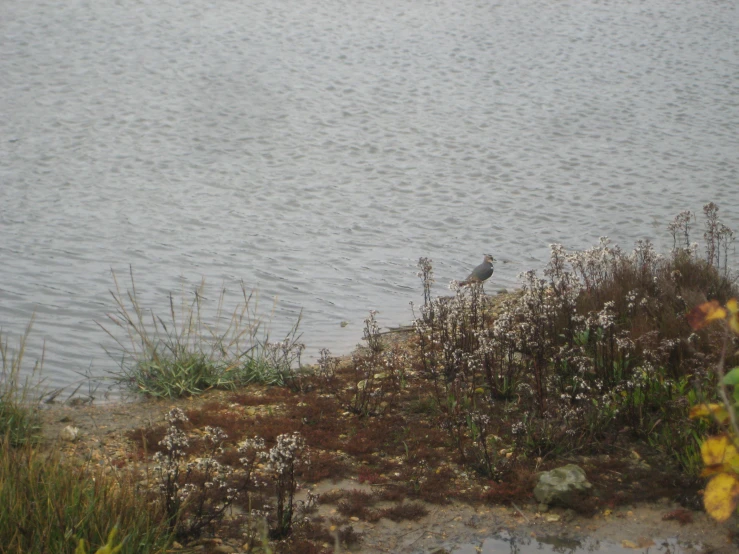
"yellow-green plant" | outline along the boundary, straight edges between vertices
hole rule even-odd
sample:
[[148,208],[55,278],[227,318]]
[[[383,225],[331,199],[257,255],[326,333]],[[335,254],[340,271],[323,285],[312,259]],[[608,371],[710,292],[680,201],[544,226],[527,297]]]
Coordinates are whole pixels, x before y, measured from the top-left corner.
[[[118,527],[116,524],[108,535],[107,543],[102,547],[97,550],[95,554],[117,554],[123,547],[123,542],[119,543],[118,546],[114,546],[115,540],[118,531]],[[75,554],[88,554],[86,542],[84,539],[80,539],[79,543],[75,552]]]
[[[0,548],[0,552],[22,552],[26,554],[40,554],[49,552],[70,554],[92,544],[100,545],[108,534],[108,550],[99,550],[97,554],[159,554],[164,553],[172,539],[160,505],[151,503],[138,486],[139,477],[132,472],[111,472],[96,464],[80,465],[65,459],[55,450],[43,452],[29,444],[13,448],[8,441],[0,442]],[[113,544],[116,535],[110,535],[111,527],[117,524],[126,531],[126,539],[119,544]],[[84,539],[83,547],[78,546],[80,539]]]
[[[726,521],[736,509],[739,498],[739,426],[737,420],[737,411],[739,407],[739,365],[725,373],[725,363],[727,350],[731,342],[731,333],[739,335],[739,302],[733,297],[723,307],[715,300],[701,304],[692,310],[688,317],[689,324],[697,330],[716,320],[722,321],[726,330],[721,356],[716,368],[718,383],[718,393],[722,403],[704,403],[694,406],[690,413],[690,418],[712,418],[722,427],[723,433],[708,438],[701,444],[701,454],[705,467],[701,475],[710,477],[704,493],[704,505],[708,514],[718,521]],[[732,396],[729,395],[729,387],[733,387]]]

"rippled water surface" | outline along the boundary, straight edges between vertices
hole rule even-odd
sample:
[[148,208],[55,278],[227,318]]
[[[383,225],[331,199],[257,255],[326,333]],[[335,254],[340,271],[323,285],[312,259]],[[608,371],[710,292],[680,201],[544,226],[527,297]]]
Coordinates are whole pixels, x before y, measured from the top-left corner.
[[735,3],[685,0],[581,1],[368,0],[364,1],[142,0],[138,1],[6,0],[0,7],[0,324],[5,333],[18,334],[36,310],[35,337],[45,338],[48,384],[72,383],[81,371],[99,374],[115,365],[101,350],[107,339],[95,323],[112,310],[110,268],[125,273],[131,264],[140,294],[150,307],[166,312],[168,292],[190,287],[204,277],[217,290],[222,283],[235,288],[239,280],[258,290],[266,313],[280,299],[272,324],[277,332],[288,327],[303,309],[303,337],[311,353],[324,346],[343,353],[361,338],[361,319],[374,307],[385,326],[409,321],[408,302],[422,298],[414,264],[421,255],[434,259],[439,294],[451,278],[462,278],[490,251],[500,260],[490,288],[513,286],[520,271],[544,266],[551,241],[583,249],[605,234],[626,248],[645,236],[666,247],[666,223],[683,208],[698,211],[709,200],[721,205],[724,222],[739,231],[736,211],[739,159],[739,17]]
[[640,547],[632,541],[623,541],[627,546],[608,541],[602,541],[589,538],[576,539],[572,538],[563,538],[555,536],[534,538],[517,536],[504,532],[485,539],[477,544],[468,544],[452,548],[451,554],[583,554],[587,553],[610,554],[687,554],[702,550],[701,545],[684,544],[674,538],[666,539],[642,539],[647,546]]

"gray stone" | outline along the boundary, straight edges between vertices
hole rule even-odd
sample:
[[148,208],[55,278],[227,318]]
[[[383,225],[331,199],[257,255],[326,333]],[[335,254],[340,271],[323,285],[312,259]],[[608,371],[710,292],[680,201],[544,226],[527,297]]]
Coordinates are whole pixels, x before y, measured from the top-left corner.
[[575,464],[569,464],[549,471],[540,473],[538,483],[535,488],[534,495],[538,502],[550,505],[558,505],[566,507],[576,506],[581,498],[590,492],[592,485],[587,480],[584,470]]
[[62,440],[69,442],[75,442],[79,438],[80,430],[76,427],[69,425],[60,431],[60,436]]

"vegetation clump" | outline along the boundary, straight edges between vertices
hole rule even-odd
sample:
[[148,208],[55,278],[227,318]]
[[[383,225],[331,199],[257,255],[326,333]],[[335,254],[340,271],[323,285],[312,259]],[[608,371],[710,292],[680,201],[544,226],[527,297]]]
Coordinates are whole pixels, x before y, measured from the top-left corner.
[[6,440],[0,446],[0,503],[3,507],[3,514],[0,518],[0,549],[4,552],[42,553],[49,552],[74,552],[82,544],[102,545],[117,523],[125,535],[115,551],[124,554],[163,552],[172,540],[163,514],[157,505],[152,505],[140,493],[140,488],[133,475],[126,473],[115,473],[91,464],[80,464],[64,459],[55,451],[43,453],[27,444],[15,448]]
[[734,513],[739,502],[739,422],[738,418],[739,404],[739,365],[726,372],[725,366],[729,344],[733,344],[733,335],[739,335],[739,301],[733,297],[723,307],[715,300],[698,305],[689,315],[690,324],[697,330],[716,320],[722,321],[724,334],[720,358],[714,367],[717,380],[718,402],[704,402],[691,408],[691,417],[715,422],[722,433],[706,438],[701,445],[702,462],[706,465],[700,475],[710,477],[704,495],[704,505],[707,512],[718,521],[725,521]]
[[[120,370],[115,376],[116,380],[148,396],[173,398],[198,394],[211,388],[233,388],[251,383],[261,383],[282,386],[295,377],[295,366],[300,367],[300,357],[304,347],[298,334],[299,319],[282,341],[271,342],[265,328],[265,322],[258,312],[254,295],[241,283],[241,299],[228,317],[223,309],[228,290],[222,289],[212,318],[206,318],[205,282],[201,282],[189,303],[183,300],[178,311],[171,293],[169,298],[170,310],[167,319],[145,310],[139,300],[131,270],[131,289],[123,292],[114,273],[115,290],[111,291],[116,307],[116,312],[108,316],[114,327],[100,326],[119,346],[118,352],[108,352],[114,359],[120,357]],[[116,330],[124,332],[122,338]],[[211,325],[206,319],[214,321]]]
[[[43,364],[43,356],[22,379],[27,341],[31,331],[33,319],[21,338],[17,349],[10,348],[6,337],[0,337],[0,354],[3,362],[0,381],[0,551],[28,553],[64,552],[86,554],[90,545],[102,545],[97,554],[161,553],[172,541],[164,516],[157,506],[150,505],[139,493],[139,486],[131,474],[113,472],[111,468],[64,459],[57,448],[42,450],[40,445],[41,425],[37,407],[41,397],[32,396],[39,386],[31,387],[31,379],[38,375]],[[124,530],[125,536],[114,545],[118,526]]]
[[[0,371],[0,442],[6,442],[13,446],[18,446],[29,443],[35,442],[39,435],[40,425],[33,399],[30,398],[31,386],[31,380],[39,375],[43,364],[43,357],[29,370],[24,368],[24,359],[27,341],[31,331],[33,322],[32,318],[20,340],[17,348],[11,348],[7,338],[0,333],[0,359],[2,363]],[[26,375],[25,380],[22,373]]]
[[[633,251],[627,254],[604,238],[591,250],[570,253],[560,245],[552,245],[550,261],[541,279],[533,270],[522,274],[522,292],[494,305],[479,287],[453,287],[454,298],[426,299],[416,320],[419,373],[432,387],[441,423],[462,459],[489,477],[499,478],[516,454],[544,458],[575,452],[596,452],[625,433],[676,459],[686,471],[696,474],[700,463],[699,440],[707,426],[702,423],[685,424],[690,405],[697,403],[697,391],[711,394],[715,375],[706,366],[716,359],[715,336],[692,333],[684,314],[707,295],[723,303],[737,291],[725,261],[730,232],[717,221],[715,205],[707,205],[707,259],[701,258],[690,240],[691,213],[680,214],[670,227],[677,244],[668,257],[657,254],[649,241],[639,241]],[[500,457],[502,435],[512,436],[513,448]],[[424,286],[430,277],[429,261],[419,261]]]

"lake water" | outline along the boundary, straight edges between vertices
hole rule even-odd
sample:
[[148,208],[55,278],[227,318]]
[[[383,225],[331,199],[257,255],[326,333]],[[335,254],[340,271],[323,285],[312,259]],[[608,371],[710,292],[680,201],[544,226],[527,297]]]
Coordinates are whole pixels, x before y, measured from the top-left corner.
[[168,309],[167,293],[190,289],[204,277],[216,293],[222,284],[235,290],[240,280],[257,290],[267,315],[276,297],[273,337],[288,328],[303,310],[302,332],[309,359],[323,346],[344,354],[361,339],[362,320],[372,308],[386,327],[410,321],[409,301],[423,300],[415,265],[420,255],[434,259],[439,295],[450,279],[462,279],[489,251],[500,261],[488,290],[515,286],[518,272],[544,266],[552,241],[577,249],[592,246],[602,234],[628,249],[642,237],[670,247],[666,224],[683,208],[699,212],[707,201],[718,202],[725,223],[739,231],[739,216],[734,208],[739,196],[739,16],[735,2],[683,0],[519,1],[440,0],[292,1],[218,0],[6,0],[0,7],[0,328],[13,341],[36,312],[30,356],[46,341],[45,367],[48,386],[71,385],[84,373],[100,375],[116,367],[101,347],[111,343],[97,325],[113,309],[111,267],[123,277],[132,265],[140,298],[160,314]]
[[603,540],[598,540],[587,537],[579,538],[568,538],[539,536],[535,538],[519,536],[507,532],[503,532],[481,540],[476,544],[467,544],[460,546],[450,545],[449,553],[454,554],[582,554],[588,553],[609,554],[686,554],[703,551],[702,545],[687,544],[674,538],[662,539],[636,539],[643,541],[644,546],[639,546],[638,542],[626,540],[626,545]]

